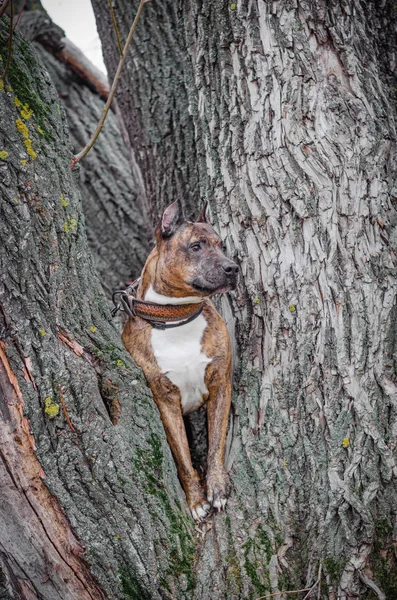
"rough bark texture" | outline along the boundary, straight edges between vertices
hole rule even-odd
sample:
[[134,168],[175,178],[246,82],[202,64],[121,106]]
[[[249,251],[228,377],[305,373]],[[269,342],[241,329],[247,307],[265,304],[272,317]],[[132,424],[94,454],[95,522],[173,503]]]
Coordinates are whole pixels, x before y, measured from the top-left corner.
[[[260,0],[243,0],[237,3],[167,0],[146,5],[117,97],[136,157],[143,171],[152,213],[180,193],[190,210],[206,196],[222,236],[226,238],[231,255],[241,260],[242,276],[239,292],[224,304],[229,320],[235,319],[239,358],[228,458],[234,489],[225,515],[215,518],[196,555],[194,599],[254,598],[276,591],[309,587],[322,598],[396,598],[396,476],[397,391],[396,376],[397,263],[395,57],[395,2]],[[117,50],[106,0],[93,0],[110,76],[115,72]],[[130,0],[117,0],[116,15],[123,40],[134,16]]]
[[[80,172],[79,180],[88,239],[97,272],[108,296],[124,282],[133,279],[139,274],[149,249],[147,219],[145,212],[146,203],[138,177],[133,178],[129,161],[129,153],[122,136],[116,114],[110,111],[102,131],[94,147],[79,165]],[[105,101],[103,97],[107,92],[106,77],[96,70],[78,50],[64,36],[64,32],[50,20],[46,14],[38,10],[24,11],[19,27],[24,36],[33,41],[40,62],[44,64],[50,75],[66,112],[71,140],[75,152],[80,151],[91,137],[102,113]]]
[[[66,116],[52,82],[30,43],[14,34],[13,51],[5,89],[0,92],[0,420],[0,597],[19,599],[78,600],[108,598],[160,598],[158,587],[163,588],[162,598],[181,597],[193,581],[191,565],[194,557],[193,523],[187,515],[170,451],[164,440],[162,427],[141,372],[133,365],[110,318],[108,304],[95,271],[87,241],[77,175],[68,169],[72,152]],[[0,50],[2,70],[7,58],[9,22],[5,16],[0,20]]]

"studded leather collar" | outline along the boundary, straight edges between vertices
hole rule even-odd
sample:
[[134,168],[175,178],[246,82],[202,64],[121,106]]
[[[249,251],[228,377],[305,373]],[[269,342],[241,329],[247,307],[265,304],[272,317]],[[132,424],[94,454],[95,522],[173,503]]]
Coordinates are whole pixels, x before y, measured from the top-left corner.
[[[190,322],[199,316],[203,309],[203,303],[177,304],[162,305],[137,299],[136,292],[140,279],[140,277],[124,290],[115,291],[113,295],[113,300],[115,307],[112,312],[112,317],[120,310],[124,311],[132,318],[138,317],[143,319],[150,323],[154,328],[163,329],[182,326]],[[119,301],[114,300],[118,295]]]

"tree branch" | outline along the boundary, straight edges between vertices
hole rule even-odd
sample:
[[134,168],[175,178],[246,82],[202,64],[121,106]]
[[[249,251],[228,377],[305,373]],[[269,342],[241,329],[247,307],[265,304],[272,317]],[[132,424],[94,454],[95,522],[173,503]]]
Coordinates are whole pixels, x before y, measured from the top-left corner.
[[9,0],[3,0],[3,2],[0,8],[0,18],[2,17],[6,10],[9,3]]
[[94,144],[101,131],[114,96],[125,60],[127,53],[127,51],[140,18],[144,5],[148,3],[151,0],[141,0],[139,5],[138,10],[126,41],[112,85],[110,92],[101,117],[95,132],[90,140],[80,153],[72,157],[70,168],[73,170],[76,164],[87,154]]

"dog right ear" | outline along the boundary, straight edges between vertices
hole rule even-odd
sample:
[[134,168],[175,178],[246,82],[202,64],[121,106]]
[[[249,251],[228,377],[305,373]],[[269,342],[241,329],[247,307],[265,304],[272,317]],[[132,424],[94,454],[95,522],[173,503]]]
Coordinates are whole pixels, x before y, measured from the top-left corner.
[[167,238],[171,237],[182,223],[184,219],[182,208],[180,202],[177,200],[167,207],[164,211],[160,222],[158,228],[162,238]]

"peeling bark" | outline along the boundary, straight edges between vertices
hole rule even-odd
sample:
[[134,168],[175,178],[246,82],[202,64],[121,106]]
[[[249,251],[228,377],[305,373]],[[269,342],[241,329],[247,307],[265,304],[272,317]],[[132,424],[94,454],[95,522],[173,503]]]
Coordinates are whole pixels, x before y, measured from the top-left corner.
[[[159,206],[180,195],[191,210],[205,197],[232,256],[241,262],[242,274],[239,292],[223,304],[230,321],[235,323],[239,360],[233,412],[229,435],[229,467],[234,488],[226,514],[215,518],[196,556],[195,599],[254,598],[281,590],[311,588],[322,598],[396,598],[397,590],[395,549],[397,492],[396,477],[397,388],[395,355],[396,337],[396,210],[395,7],[393,2],[371,3],[345,1],[246,0],[235,4],[220,2],[154,2],[145,7],[117,99],[138,161],[143,171],[152,214],[159,212]],[[109,73],[114,73],[118,53],[105,0],[93,0]],[[119,0],[115,11],[123,38],[132,18],[131,2]]]

